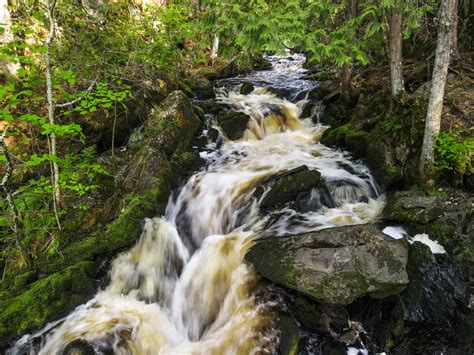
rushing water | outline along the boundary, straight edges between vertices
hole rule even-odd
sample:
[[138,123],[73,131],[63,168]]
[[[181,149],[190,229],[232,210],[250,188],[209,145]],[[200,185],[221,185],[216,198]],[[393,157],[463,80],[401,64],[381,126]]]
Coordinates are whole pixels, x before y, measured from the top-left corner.
[[[257,236],[295,234],[336,226],[369,222],[376,218],[383,204],[379,191],[367,168],[360,163],[352,161],[346,153],[330,149],[317,142],[326,128],[301,115],[306,99],[294,103],[273,95],[266,85],[286,90],[286,97],[293,97],[315,84],[299,79],[304,73],[302,67],[303,57],[289,58],[270,57],[274,65],[273,70],[253,73],[245,78],[259,86],[249,95],[237,94],[242,77],[221,82],[217,100],[251,116],[244,138],[238,141],[229,141],[221,134],[222,144],[210,143],[201,154],[207,161],[205,168],[193,175],[168,205],[165,216],[146,220],[141,238],[132,249],[120,255],[113,261],[110,273],[110,284],[87,303],[79,307],[63,320],[50,325],[37,334],[25,336],[10,350],[10,354],[24,353],[25,344],[40,343],[39,348],[30,352],[44,354],[61,354],[71,342],[80,339],[93,346],[97,353],[134,354],[230,354],[273,353],[278,343],[271,305],[255,298],[257,279],[251,267],[243,262],[243,257]],[[261,198],[254,197],[256,188],[271,177],[303,165],[318,170],[324,179],[336,207],[301,213],[288,207],[273,212],[259,213]]]

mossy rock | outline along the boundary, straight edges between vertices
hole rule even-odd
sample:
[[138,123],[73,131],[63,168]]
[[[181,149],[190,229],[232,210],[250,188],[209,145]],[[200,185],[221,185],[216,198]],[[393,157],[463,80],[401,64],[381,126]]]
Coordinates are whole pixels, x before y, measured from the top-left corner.
[[298,354],[298,349],[300,340],[299,329],[297,322],[291,314],[281,311],[278,320],[277,327],[279,331],[279,337],[278,354],[283,355],[294,355]]
[[80,262],[57,273],[52,274],[33,283],[27,290],[16,297],[9,299],[2,299],[0,309],[0,344],[2,345],[11,340],[12,338],[37,329],[50,321],[60,318],[85,301],[92,296],[96,289],[96,287],[92,279],[96,266],[94,262]]
[[375,226],[368,225],[340,227],[302,235],[276,238],[272,237],[260,239],[246,254],[245,259],[252,263],[257,271],[264,277],[282,286],[303,294],[318,302],[335,305],[346,305],[358,298],[367,295],[376,298],[381,298],[400,293],[408,283],[408,277],[405,268],[408,253],[404,244],[381,233]]
[[[311,170],[306,166],[301,166],[303,167],[296,168],[278,176],[272,180],[270,189],[261,202],[260,207],[264,209],[268,209],[286,203],[291,202],[296,200],[298,196],[302,193],[311,191],[314,188],[318,188],[322,183],[321,174],[316,170]],[[257,189],[257,195],[261,193],[261,189]]]
[[218,118],[217,118],[220,126],[229,139],[233,140],[237,140],[243,137],[244,133],[247,128],[247,125],[251,117],[242,112],[228,112],[219,114]]
[[240,94],[245,95],[247,95],[253,92],[255,88],[254,87],[252,83],[248,82],[244,82],[241,87],[240,90]]
[[383,211],[383,218],[387,220],[402,223],[408,223],[427,224],[433,221],[443,213],[441,206],[442,201],[440,198],[427,196],[422,192],[417,190],[410,190],[408,191],[402,191],[393,193],[389,195],[386,206]]

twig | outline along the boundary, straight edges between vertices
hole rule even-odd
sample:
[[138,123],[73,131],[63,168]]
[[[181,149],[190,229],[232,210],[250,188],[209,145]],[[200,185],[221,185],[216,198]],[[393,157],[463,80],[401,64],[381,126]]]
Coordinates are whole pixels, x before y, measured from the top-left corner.
[[57,108],[61,108],[73,105],[81,100],[89,93],[90,93],[97,82],[97,77],[91,84],[84,92],[84,94],[77,98],[71,101],[65,103],[59,104],[55,104],[53,105]]

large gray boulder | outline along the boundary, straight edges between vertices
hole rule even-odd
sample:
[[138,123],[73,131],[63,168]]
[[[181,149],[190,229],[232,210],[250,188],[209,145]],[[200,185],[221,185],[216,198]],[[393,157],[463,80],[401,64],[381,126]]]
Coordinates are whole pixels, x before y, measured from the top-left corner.
[[408,277],[405,269],[407,262],[407,248],[403,242],[391,238],[383,234],[374,225],[358,225],[330,229],[298,236],[280,237],[268,237],[260,240],[250,249],[245,258],[252,263],[260,275],[282,286],[302,293],[319,302],[336,305],[345,305],[364,295],[369,295],[375,298],[380,298],[400,293],[408,283]]

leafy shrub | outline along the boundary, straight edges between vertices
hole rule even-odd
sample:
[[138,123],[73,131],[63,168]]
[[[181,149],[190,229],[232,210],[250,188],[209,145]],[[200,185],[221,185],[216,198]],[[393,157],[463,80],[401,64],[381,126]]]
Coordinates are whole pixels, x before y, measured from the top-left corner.
[[463,139],[462,135],[463,131],[448,131],[446,132],[441,132],[435,144],[435,151],[436,155],[434,165],[435,170],[440,172],[453,171],[463,174],[467,173],[471,168],[471,156],[474,150],[474,141],[471,139]]

